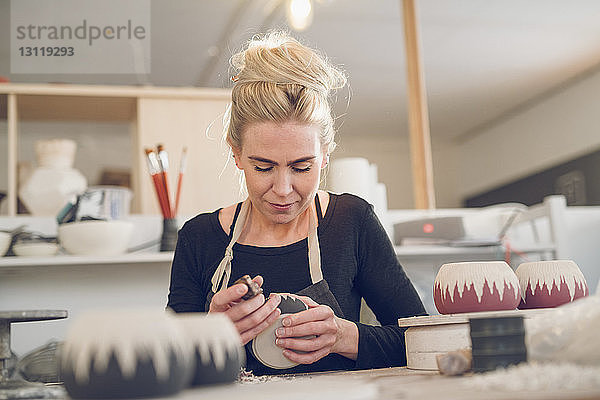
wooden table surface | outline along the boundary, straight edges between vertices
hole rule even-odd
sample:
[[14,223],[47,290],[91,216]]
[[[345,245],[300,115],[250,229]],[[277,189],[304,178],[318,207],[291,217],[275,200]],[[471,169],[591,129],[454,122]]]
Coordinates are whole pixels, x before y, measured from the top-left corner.
[[549,390],[519,391],[509,390],[510,385],[507,381],[507,389],[484,387],[474,384],[480,375],[467,375],[460,377],[443,376],[436,372],[410,370],[403,367],[369,370],[320,373],[292,376],[272,377],[267,382],[253,383],[238,383],[227,385],[189,389],[178,395],[175,399],[212,399],[223,400],[231,398],[243,400],[267,400],[271,399],[286,400],[315,400],[319,399],[336,400],[350,400],[377,399],[394,400],[398,399],[441,400],[453,399],[468,400],[517,400],[566,399],[577,400],[600,399],[600,389],[597,384],[595,389],[579,390],[570,390],[553,388]]

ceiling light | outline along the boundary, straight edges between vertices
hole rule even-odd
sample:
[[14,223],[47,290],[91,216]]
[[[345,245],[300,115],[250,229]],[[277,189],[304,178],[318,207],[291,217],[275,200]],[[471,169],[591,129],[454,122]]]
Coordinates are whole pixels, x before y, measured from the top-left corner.
[[286,10],[286,14],[289,25],[296,31],[301,31],[307,28],[312,23],[313,13],[313,8],[310,0],[288,0],[288,5]]

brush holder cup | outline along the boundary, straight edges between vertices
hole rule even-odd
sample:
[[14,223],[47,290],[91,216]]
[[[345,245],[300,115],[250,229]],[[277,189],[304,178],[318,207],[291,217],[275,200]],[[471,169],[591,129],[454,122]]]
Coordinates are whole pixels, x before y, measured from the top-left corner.
[[176,218],[164,218],[163,221],[163,227],[160,245],[160,251],[174,251],[176,247],[177,240],[178,226]]

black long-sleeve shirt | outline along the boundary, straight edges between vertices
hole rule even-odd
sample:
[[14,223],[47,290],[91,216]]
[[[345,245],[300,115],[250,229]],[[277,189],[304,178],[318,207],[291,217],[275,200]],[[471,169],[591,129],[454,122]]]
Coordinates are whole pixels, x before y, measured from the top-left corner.
[[[247,368],[257,374],[293,373],[345,369],[362,369],[406,365],[404,330],[396,325],[398,318],[425,314],[425,310],[412,284],[397,261],[391,242],[373,211],[372,206],[357,196],[346,194],[330,194],[329,205],[318,228],[322,273],[344,314],[344,318],[357,324],[359,332],[359,348],[356,362],[333,353],[311,365],[302,365],[286,370],[277,370],[266,367],[253,358],[247,349]],[[201,214],[187,222],[180,231],[172,267],[168,306],[177,312],[204,312],[207,295],[211,289],[211,279],[224,254],[229,238],[219,223],[218,211]],[[306,239],[289,245],[278,247],[262,247],[234,244],[231,282],[246,274],[253,276],[260,274],[264,279],[263,289],[267,297],[270,292],[297,292],[311,284],[308,262],[308,245]],[[372,326],[358,323],[362,296],[383,326]]]

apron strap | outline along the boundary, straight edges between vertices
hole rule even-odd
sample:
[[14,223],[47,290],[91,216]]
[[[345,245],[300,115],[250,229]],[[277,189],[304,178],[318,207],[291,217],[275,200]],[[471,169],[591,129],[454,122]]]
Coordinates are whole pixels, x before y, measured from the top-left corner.
[[[250,209],[250,200],[246,199],[242,204],[236,221],[234,216],[233,227],[229,244],[225,250],[225,254],[212,277],[211,281],[212,285],[212,292],[215,293],[227,287],[231,274],[231,263],[233,259],[233,247],[239,238],[245,225],[246,220]],[[320,205],[314,205],[318,207],[318,211],[309,208],[308,256],[310,276],[313,284],[323,280],[323,276],[321,268],[320,246],[319,245],[317,227],[318,227],[317,216],[320,210]],[[318,203],[318,198],[316,195],[316,204]]]
[[317,227],[318,229],[317,217],[316,213],[320,213],[320,207],[318,197],[316,194],[315,199],[316,199],[315,206],[316,209],[314,213],[312,208],[309,208],[309,221],[308,244],[308,251],[309,265],[311,280],[313,284],[323,280],[323,276],[321,266],[320,248],[319,244]]
[[317,219],[319,223],[320,224],[323,219],[323,217],[320,203],[318,195],[318,192],[315,196],[315,206],[317,215]]
[[225,255],[219,264],[211,280],[212,286],[212,292],[215,293],[218,291],[227,287],[231,273],[231,263],[233,259],[233,247],[241,234],[250,208],[250,200],[246,199],[242,204],[238,217],[231,234],[231,239],[225,251]]
[[243,202],[239,202],[236,206],[236,208],[232,222],[230,225],[229,229],[229,233],[228,238],[231,240],[236,222],[241,210],[241,205],[242,207]]

